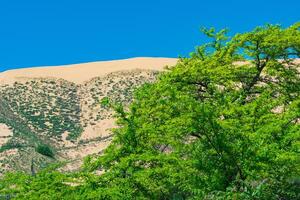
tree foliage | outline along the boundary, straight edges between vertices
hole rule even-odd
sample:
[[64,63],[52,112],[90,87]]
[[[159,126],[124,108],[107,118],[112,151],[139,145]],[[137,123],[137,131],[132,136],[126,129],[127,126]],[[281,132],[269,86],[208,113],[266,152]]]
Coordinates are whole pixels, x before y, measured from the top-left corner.
[[[105,99],[102,106],[112,106],[115,110],[119,127],[113,130],[115,137],[103,155],[95,159],[90,157],[86,159],[83,172],[71,175],[73,181],[80,180],[80,184],[73,186],[64,183],[64,179],[71,177],[57,172],[43,174],[33,177],[27,176],[19,186],[12,177],[4,178],[5,187],[0,188],[0,193],[10,184],[15,185],[13,193],[21,199],[27,195],[47,194],[34,183],[42,183],[42,187],[50,188],[45,185],[53,176],[58,185],[51,188],[56,195],[60,194],[64,199],[69,194],[74,199],[271,199],[299,199],[300,159],[299,153],[300,143],[300,91],[299,60],[294,60],[300,56],[300,24],[297,23],[285,29],[275,25],[267,25],[246,33],[238,34],[231,38],[226,36],[227,30],[217,32],[213,29],[203,29],[203,31],[212,41],[196,48],[189,58],[181,58],[176,65],[160,75],[157,82],[144,85],[136,91],[133,102],[129,108],[123,108],[121,104],[112,103]],[[20,189],[25,182],[31,190]],[[101,170],[103,174],[99,176],[93,172]]]

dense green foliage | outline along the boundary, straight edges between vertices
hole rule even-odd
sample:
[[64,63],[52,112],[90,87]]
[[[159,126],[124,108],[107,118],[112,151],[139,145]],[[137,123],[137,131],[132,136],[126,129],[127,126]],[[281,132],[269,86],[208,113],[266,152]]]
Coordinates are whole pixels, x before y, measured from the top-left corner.
[[36,151],[41,154],[49,157],[54,157],[54,153],[52,148],[48,145],[44,144],[40,144],[36,147]]
[[[104,99],[103,106],[112,106],[115,110],[119,127],[114,130],[115,138],[102,157],[94,158],[87,158],[82,172],[74,174],[61,174],[57,172],[42,171],[35,176],[20,174],[7,175],[0,183],[0,194],[10,194],[17,199],[192,199],[299,199],[300,159],[300,87],[299,66],[294,59],[300,57],[300,23],[285,29],[271,25],[257,28],[251,32],[236,35],[232,38],[227,38],[225,29],[216,33],[214,29],[202,30],[206,35],[212,38],[212,42],[201,46],[188,58],[179,59],[178,64],[160,75],[159,80],[152,84],[146,84],[137,90],[132,104],[127,108]],[[103,170],[103,175],[95,175],[97,170]]]

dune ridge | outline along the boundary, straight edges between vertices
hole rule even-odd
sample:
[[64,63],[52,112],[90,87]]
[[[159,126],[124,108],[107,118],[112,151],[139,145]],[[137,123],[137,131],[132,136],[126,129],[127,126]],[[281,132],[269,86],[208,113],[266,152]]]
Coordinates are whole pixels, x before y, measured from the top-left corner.
[[95,77],[100,77],[108,74],[113,72],[122,71],[127,71],[139,69],[162,70],[165,66],[169,65],[170,66],[175,65],[178,59],[176,58],[167,58],[141,57],[132,58],[120,60],[106,61],[84,63],[80,64],[76,64],[57,66],[50,66],[27,68],[10,70],[0,73],[0,84],[10,84],[16,81],[20,81],[28,79],[37,78],[60,78],[77,84],[81,84]]

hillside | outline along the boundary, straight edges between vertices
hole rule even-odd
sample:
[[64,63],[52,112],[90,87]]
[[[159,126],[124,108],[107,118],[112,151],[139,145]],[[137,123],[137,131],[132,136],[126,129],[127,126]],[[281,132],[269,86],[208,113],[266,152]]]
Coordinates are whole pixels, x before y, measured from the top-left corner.
[[[135,58],[123,60],[98,62],[54,67],[41,67],[12,70],[0,73],[0,153],[1,173],[8,170],[35,171],[51,162],[64,161],[69,162],[62,170],[76,170],[81,164],[83,156],[100,153],[111,142],[110,128],[114,127],[112,113],[99,105],[102,97],[109,97],[126,105],[131,101],[133,89],[146,82],[154,81],[158,71],[162,70],[167,65],[171,66],[177,63],[177,59],[165,58]],[[53,156],[41,151],[41,147],[47,147],[49,151],[53,152]]]

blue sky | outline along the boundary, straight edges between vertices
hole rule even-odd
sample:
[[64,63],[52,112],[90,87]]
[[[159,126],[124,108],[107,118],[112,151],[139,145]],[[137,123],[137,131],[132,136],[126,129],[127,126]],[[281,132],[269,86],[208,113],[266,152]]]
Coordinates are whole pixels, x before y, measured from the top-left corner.
[[172,0],[72,0],[0,0],[0,71],[15,68],[47,65],[58,65],[93,61],[117,59],[142,56],[171,57],[186,56],[192,51],[196,45],[203,43],[205,39],[199,32],[200,27],[215,27],[219,29],[226,27],[230,29],[232,34],[251,30],[256,26],[268,23],[274,23],[288,26],[300,20],[300,0],[248,0],[215,1],[187,0],[182,1]]

